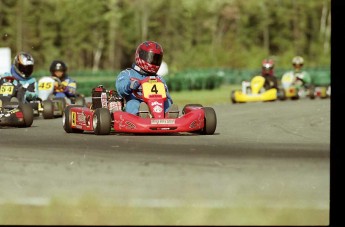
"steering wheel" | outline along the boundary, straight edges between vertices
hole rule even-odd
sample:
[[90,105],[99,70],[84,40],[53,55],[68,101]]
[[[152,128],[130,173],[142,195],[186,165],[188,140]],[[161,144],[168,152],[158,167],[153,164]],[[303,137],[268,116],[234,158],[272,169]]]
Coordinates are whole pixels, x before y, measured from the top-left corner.
[[13,76],[7,76],[3,77],[0,77],[1,80],[7,81],[12,83],[15,79],[16,80]]
[[54,79],[54,81],[58,83],[59,86],[61,84],[61,80],[58,78],[53,76],[52,79]]

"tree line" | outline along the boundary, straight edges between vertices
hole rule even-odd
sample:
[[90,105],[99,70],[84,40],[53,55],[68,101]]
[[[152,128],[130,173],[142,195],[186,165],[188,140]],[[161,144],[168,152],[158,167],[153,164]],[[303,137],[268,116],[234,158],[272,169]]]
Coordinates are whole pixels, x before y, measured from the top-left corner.
[[164,50],[164,60],[168,63],[170,71],[178,71],[190,68],[259,68],[263,58],[270,57],[275,58],[277,67],[290,67],[292,56],[299,55],[304,57],[308,67],[330,66],[331,0],[314,0],[310,1],[294,0],[167,0],[11,0],[0,0],[0,47],[11,47],[13,57],[19,50],[28,51],[34,56],[36,69],[48,69],[52,59],[63,59],[71,70],[119,70],[130,66],[134,59],[134,53],[138,44],[146,40],[153,40],[160,43]]

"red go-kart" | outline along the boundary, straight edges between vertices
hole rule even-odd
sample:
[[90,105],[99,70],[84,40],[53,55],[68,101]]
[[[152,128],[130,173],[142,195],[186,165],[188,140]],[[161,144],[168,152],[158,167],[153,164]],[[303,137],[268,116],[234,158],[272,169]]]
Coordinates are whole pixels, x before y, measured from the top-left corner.
[[113,90],[107,91],[101,85],[93,89],[92,104],[90,108],[76,105],[67,106],[64,111],[63,118],[63,128],[68,133],[81,133],[85,131],[92,131],[97,135],[107,135],[112,131],[116,133],[154,134],[188,132],[209,135],[214,134],[217,123],[217,118],[214,109],[210,107],[204,107],[200,104],[189,104],[185,105],[182,111],[182,115],[175,118],[170,118],[168,113],[164,113],[164,102],[167,98],[164,84],[158,77],[150,76],[140,81],[141,87],[141,97],[149,108],[149,115],[145,118],[123,111],[126,105],[113,95],[117,92]]

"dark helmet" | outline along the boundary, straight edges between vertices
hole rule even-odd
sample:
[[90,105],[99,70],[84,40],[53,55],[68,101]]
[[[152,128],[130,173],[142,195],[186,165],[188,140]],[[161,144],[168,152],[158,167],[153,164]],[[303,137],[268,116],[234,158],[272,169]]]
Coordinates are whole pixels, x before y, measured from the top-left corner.
[[66,73],[68,68],[67,67],[67,66],[63,61],[59,60],[55,60],[51,63],[50,67],[50,71],[52,74],[56,71],[62,71],[64,75]]
[[136,50],[135,57],[135,62],[137,66],[138,66],[144,71],[150,74],[156,74],[159,69],[162,62],[163,56],[163,50],[161,46],[161,45],[156,42],[152,41],[145,41],[138,46]]
[[273,75],[274,63],[275,62],[271,59],[264,59],[262,62],[262,74],[271,75]]
[[29,78],[33,72],[34,66],[34,61],[33,56],[26,52],[19,52],[15,57],[13,61],[14,68],[17,73],[23,78]]

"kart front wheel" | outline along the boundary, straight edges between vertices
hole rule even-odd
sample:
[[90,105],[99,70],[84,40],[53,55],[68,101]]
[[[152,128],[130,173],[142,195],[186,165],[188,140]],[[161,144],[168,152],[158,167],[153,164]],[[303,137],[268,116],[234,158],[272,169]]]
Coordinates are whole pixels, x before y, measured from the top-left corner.
[[67,106],[63,112],[62,118],[63,126],[64,130],[68,133],[82,133],[83,131],[84,130],[73,128],[71,127],[72,121],[72,115],[71,108],[74,107],[81,107],[79,106]]
[[310,86],[309,91],[309,98],[313,100],[314,98],[315,100],[315,87],[314,86]]
[[32,104],[26,103],[19,105],[19,109],[23,112],[24,123],[19,127],[30,127],[32,125],[34,117],[33,109],[31,105]]
[[204,127],[201,134],[210,135],[214,134],[214,133],[216,129],[217,123],[217,119],[216,114],[213,108],[209,107],[204,107],[204,111],[205,115],[204,120]]
[[106,135],[110,134],[111,128],[111,116],[109,110],[106,108],[97,108],[94,113],[93,118],[93,129],[95,134],[98,135]]
[[285,91],[284,89],[278,89],[277,92],[277,96],[279,100],[284,101],[286,100],[286,96]]
[[45,100],[42,102],[43,112],[42,110],[42,115],[44,119],[50,119],[54,118],[54,103],[50,100]]

